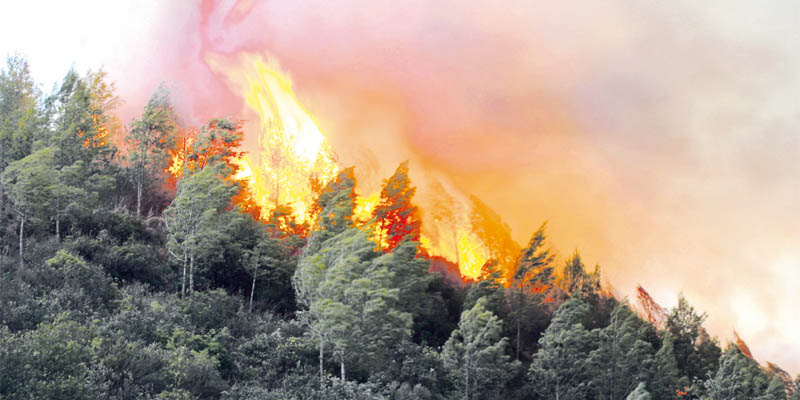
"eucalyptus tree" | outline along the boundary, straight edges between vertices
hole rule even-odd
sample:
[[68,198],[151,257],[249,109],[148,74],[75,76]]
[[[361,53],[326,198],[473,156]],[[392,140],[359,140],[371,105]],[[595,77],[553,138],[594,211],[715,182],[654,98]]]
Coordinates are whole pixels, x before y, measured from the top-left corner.
[[188,277],[188,295],[192,295],[194,291],[194,276],[196,264],[205,243],[224,230],[222,217],[230,203],[236,189],[235,185],[223,178],[227,170],[227,166],[222,163],[211,163],[187,176],[183,177],[178,183],[176,196],[164,212],[164,219],[168,232],[167,248],[170,254],[182,263],[181,284],[181,296],[185,296],[187,292],[187,275]]
[[168,148],[172,144],[174,132],[177,127],[177,117],[170,102],[168,90],[162,85],[157,88],[145,106],[141,116],[131,122],[129,131],[126,136],[126,140],[131,147],[131,151],[129,156],[133,179],[136,187],[136,215],[141,216],[143,189],[147,182],[153,180],[158,173],[162,172],[168,159]]
[[457,329],[452,332],[451,336],[445,344],[442,353],[443,362],[451,372],[452,380],[458,389],[458,395],[466,400],[477,399],[500,398],[501,394],[513,371],[517,366],[517,362],[511,362],[506,352],[507,338],[502,337],[502,321],[490,311],[485,308],[485,300],[481,299],[471,308],[463,312]]

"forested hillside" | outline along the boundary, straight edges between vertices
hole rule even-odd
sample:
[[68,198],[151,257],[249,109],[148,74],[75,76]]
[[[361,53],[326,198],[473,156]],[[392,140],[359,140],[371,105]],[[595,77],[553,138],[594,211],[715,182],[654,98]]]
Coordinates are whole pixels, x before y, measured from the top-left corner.
[[557,259],[547,245],[546,224],[533,234],[507,274],[487,261],[478,280],[463,280],[449,261],[428,255],[420,245],[420,221],[406,162],[385,183],[376,207],[365,221],[354,216],[357,182],[352,168],[342,170],[335,179],[315,186],[315,203],[309,221],[297,221],[288,207],[278,203],[269,217],[250,209],[235,175],[241,167],[232,160],[241,154],[242,131],[238,120],[217,118],[196,129],[185,126],[173,108],[168,90],[158,88],[137,118],[124,126],[116,119],[114,86],[101,71],[81,75],[71,70],[52,93],[43,93],[31,78],[26,60],[12,56],[0,72],[0,382],[0,399],[711,399],[800,399],[800,377],[793,380],[777,366],[761,367],[741,344],[724,345],[703,329],[704,316],[683,299],[660,320],[602,288],[599,268],[587,269],[577,251],[565,260]]

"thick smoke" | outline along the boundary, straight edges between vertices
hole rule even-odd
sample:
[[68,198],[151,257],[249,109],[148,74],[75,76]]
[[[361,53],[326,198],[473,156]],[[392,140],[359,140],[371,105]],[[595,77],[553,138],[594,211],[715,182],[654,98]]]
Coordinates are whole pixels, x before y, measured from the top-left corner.
[[799,323],[793,305],[800,282],[800,258],[795,241],[800,236],[798,140],[798,37],[791,29],[797,6],[786,0],[755,10],[751,2],[725,2],[716,7],[681,1],[663,3],[624,1],[596,3],[578,2],[480,1],[309,1],[206,1],[196,7],[187,2],[165,2],[148,34],[133,49],[136,62],[112,72],[128,105],[122,112],[132,115],[162,79],[173,86],[184,117],[195,124],[212,115],[241,115],[242,102],[204,62],[208,54],[224,56],[247,50],[276,58],[292,75],[298,97],[318,119],[342,165],[355,165],[369,193],[403,160],[410,158],[415,181],[423,181],[425,174],[441,176],[463,193],[474,193],[509,222],[516,240],[524,243],[541,222],[549,219],[550,238],[563,255],[578,247],[588,261],[601,263],[605,277],[623,294],[632,295],[638,282],[669,307],[681,291],[700,309],[708,312],[711,331],[729,341],[735,327],[759,359],[775,361],[796,372],[800,370]]

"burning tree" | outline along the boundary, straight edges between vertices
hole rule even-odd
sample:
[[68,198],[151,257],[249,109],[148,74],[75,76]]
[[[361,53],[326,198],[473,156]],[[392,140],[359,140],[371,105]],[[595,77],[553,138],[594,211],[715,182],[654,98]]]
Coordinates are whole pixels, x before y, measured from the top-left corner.
[[645,319],[658,329],[663,329],[665,323],[667,318],[667,311],[655,301],[645,289],[640,284],[637,288],[637,297],[640,305],[643,310]]
[[416,189],[410,185],[410,180],[408,176],[408,160],[399,165],[394,174],[385,182],[377,205],[373,211],[373,222],[376,226],[378,247],[378,251],[392,251],[402,240],[419,241],[421,225],[418,208],[411,202]]
[[[512,239],[509,226],[502,220],[500,216],[474,195],[469,198],[472,208],[470,218],[472,229],[478,239],[477,243],[464,243],[463,247],[470,247],[473,251],[488,250],[488,257],[479,257],[475,259],[486,261],[490,259],[495,261],[496,267],[500,273],[500,281],[507,286],[513,279],[515,261],[520,253],[520,246]],[[484,264],[471,266],[479,270]],[[476,245],[480,245],[481,249],[475,249]]]
[[203,134],[192,144],[191,151],[184,159],[175,198],[164,212],[164,221],[168,229],[168,249],[171,255],[182,262],[181,295],[186,295],[187,267],[188,269],[189,295],[193,294],[195,264],[204,243],[212,238],[219,227],[220,217],[230,205],[232,196],[236,193],[237,188],[230,178],[231,172],[230,159],[241,155],[233,150],[242,139],[234,124],[224,119],[220,120],[214,119],[203,130]]
[[519,258],[515,264],[511,282],[511,292],[513,300],[514,318],[516,326],[516,359],[520,360],[521,342],[521,333],[523,313],[527,300],[532,293],[541,293],[549,289],[553,281],[553,270],[552,263],[554,258],[549,249],[543,249],[545,238],[544,231],[547,223],[543,223],[532,236],[527,246],[521,253]]

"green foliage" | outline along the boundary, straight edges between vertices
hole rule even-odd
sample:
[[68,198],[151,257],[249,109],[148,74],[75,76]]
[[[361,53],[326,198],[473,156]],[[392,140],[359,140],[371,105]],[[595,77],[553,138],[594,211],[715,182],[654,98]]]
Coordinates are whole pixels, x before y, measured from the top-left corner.
[[2,175],[2,182],[6,190],[6,194],[13,202],[18,213],[25,216],[33,216],[46,217],[48,211],[45,201],[51,194],[51,188],[57,181],[53,173],[55,158],[55,150],[51,148],[45,148],[10,164],[5,169]]
[[[356,182],[353,168],[345,169],[323,188],[314,180],[317,201],[311,212],[315,225],[293,221],[290,207],[278,204],[267,222],[256,220],[231,202],[238,188],[230,177],[242,138],[241,125],[226,119],[211,119],[183,154],[184,167],[174,195],[164,186],[168,146],[173,146],[178,123],[166,90],[161,86],[127,130],[125,160],[114,145],[121,131],[113,112],[119,102],[105,72],[69,73],[49,97],[39,93],[24,59],[10,57],[0,76],[0,399],[445,399],[449,398],[624,399],[735,399],[782,400],[787,397],[779,367],[766,370],[732,346],[724,353],[703,328],[704,318],[682,298],[661,329],[644,322],[627,306],[601,290],[599,268],[589,273],[576,251],[556,279],[542,224],[521,252],[500,217],[475,197],[471,197],[473,231],[492,251],[479,281],[465,283],[430,273],[432,262],[419,247],[420,221],[406,162],[385,183],[372,221],[362,228],[353,220]],[[455,222],[456,200],[434,185],[439,196],[431,217],[446,226]],[[800,399],[796,381],[790,399]]]
[[730,346],[725,352],[720,359],[719,367],[714,375],[704,382],[707,395],[710,400],[716,400],[773,399],[772,395],[765,396],[770,385],[770,380],[754,360],[742,354],[738,347]]
[[571,257],[566,260],[563,270],[562,277],[560,284],[561,288],[567,293],[574,295],[580,293],[584,296],[589,296],[596,293],[600,290],[600,281],[599,266],[596,266],[594,271],[589,273],[582,261],[579,253],[576,250]]
[[591,391],[596,399],[620,399],[637,388],[639,383],[648,381],[654,368],[653,351],[652,346],[643,339],[646,324],[624,303],[620,303],[612,314],[609,325],[595,332],[597,339],[597,348],[590,353],[588,362],[591,373]]
[[[356,228],[351,228],[325,241],[318,253],[305,255],[301,258],[293,281],[298,301],[305,309],[300,315],[308,324],[321,346],[327,342],[332,345],[334,354],[340,363],[342,379],[344,379],[345,360],[357,359],[363,367],[378,370],[391,353],[393,347],[409,336],[412,322],[411,315],[396,308],[399,297],[399,289],[393,287],[394,273],[383,263],[377,262],[374,247],[364,232]],[[370,341],[364,342],[363,337],[371,337]]]
[[694,309],[682,295],[678,305],[668,316],[666,330],[672,336],[675,357],[680,374],[690,382],[696,379],[703,379],[714,372],[717,366],[721,353],[719,346],[711,338],[702,326],[707,315],[696,313]]
[[90,391],[90,368],[96,358],[96,348],[100,339],[94,336],[91,328],[69,320],[65,314],[57,317],[53,323],[42,324],[34,331],[17,334],[10,334],[6,331],[0,330],[0,395],[11,398],[34,399],[40,398],[55,399],[90,399],[95,397]]
[[326,185],[319,195],[315,206],[319,209],[319,216],[318,220],[319,230],[328,234],[323,238],[328,238],[343,231],[349,227],[353,226],[352,216],[355,205],[355,181],[354,170],[352,167],[343,170],[337,177]]
[[625,396],[625,400],[651,400],[652,398],[650,394],[646,389],[644,383],[639,383],[635,389],[626,397]]
[[442,356],[445,366],[451,371],[451,380],[457,389],[458,397],[466,399],[478,399],[501,398],[502,390],[517,364],[511,362],[506,354],[507,338],[501,337],[502,331],[502,322],[493,314],[484,307],[484,301],[479,300],[474,307],[463,312],[458,326],[444,346]]
[[203,252],[224,233],[226,213],[225,209],[230,203],[236,187],[221,178],[226,168],[223,163],[213,163],[183,178],[179,181],[176,197],[164,212],[164,221],[168,229],[167,249],[182,265],[181,293],[186,295],[186,280],[188,271],[188,295],[193,294],[194,288],[195,263],[214,253]]
[[573,297],[558,308],[549,327],[539,341],[539,350],[535,355],[529,370],[529,377],[534,390],[541,398],[548,399],[556,398],[568,400],[573,399],[587,399],[590,389],[591,375],[589,365],[589,355],[594,349],[596,341],[593,334],[585,329],[582,323],[589,311],[589,307],[578,297]]
[[31,76],[30,68],[26,60],[17,56],[7,57],[5,68],[0,73],[0,172],[10,163],[20,159],[31,153],[31,147],[37,136],[44,127],[44,121],[39,108],[40,95]]
[[[172,107],[169,96],[169,92],[165,86],[161,85],[155,91],[144,108],[141,117],[132,121],[125,140],[131,148],[129,159],[130,174],[136,188],[136,215],[140,217],[142,209],[144,192],[145,187],[156,193],[163,179],[163,171],[169,160],[168,150],[175,140],[174,132],[177,127],[177,116]],[[151,202],[150,206],[156,205]]]

